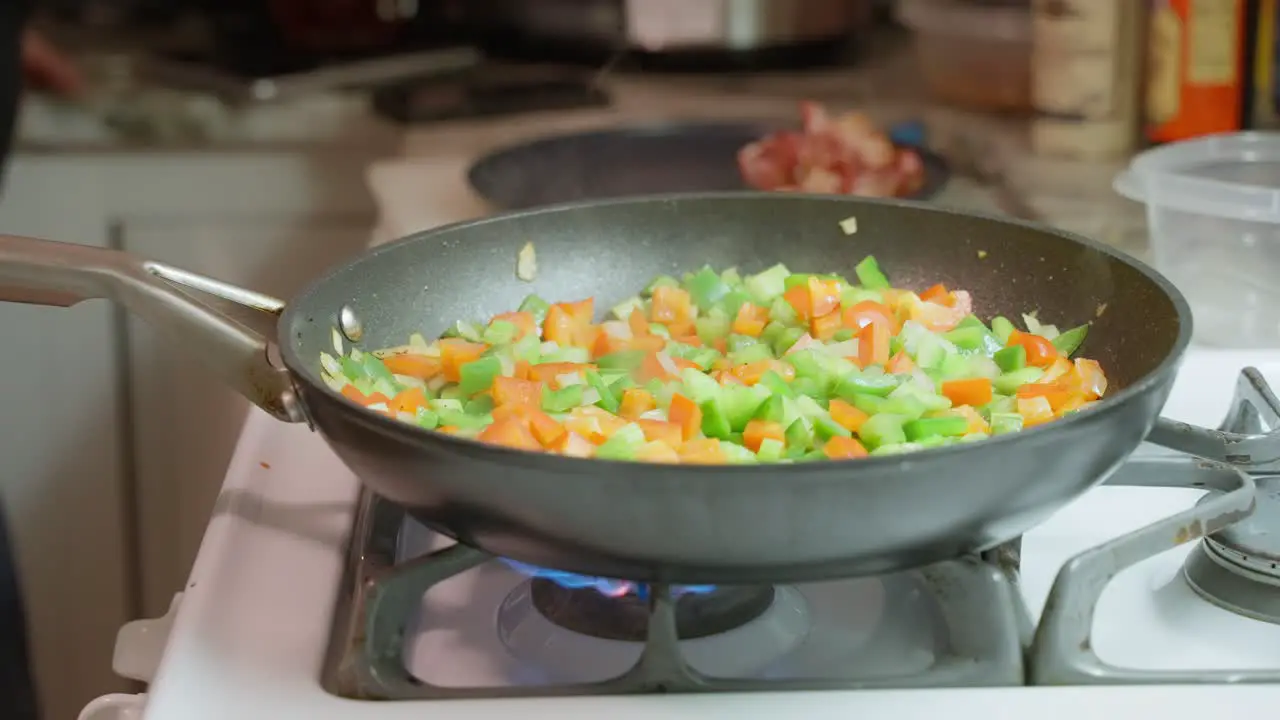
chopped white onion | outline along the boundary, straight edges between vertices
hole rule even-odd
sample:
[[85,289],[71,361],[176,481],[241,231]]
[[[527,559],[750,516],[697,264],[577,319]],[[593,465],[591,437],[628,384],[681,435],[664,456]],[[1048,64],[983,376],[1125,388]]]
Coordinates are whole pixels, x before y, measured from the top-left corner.
[[373,403],[375,404],[368,405],[367,409],[380,412],[385,412],[390,408],[384,403]]
[[427,387],[427,383],[419,378],[397,374],[393,374],[394,379],[399,383],[408,387],[417,387],[425,390]]
[[917,367],[912,369],[910,374],[912,382],[919,387],[932,393],[936,391],[936,387],[934,381],[920,368]]
[[840,221],[839,226],[842,231],[845,235],[851,235],[857,233],[857,220],[855,216],[851,216]]
[[527,242],[518,253],[516,274],[519,279],[526,282],[532,282],[536,278],[537,272],[537,264],[536,251],[533,242]]
[[437,375],[427,381],[426,385],[428,390],[430,390],[433,394],[439,392],[444,386],[448,384],[448,380],[442,375]]
[[668,421],[668,415],[666,411],[659,409],[655,409],[642,413],[639,417],[639,419],[664,421]]
[[577,372],[556,375],[556,380],[561,388],[573,385],[581,385],[586,383],[583,373]]
[[858,353],[858,339],[852,339],[845,341],[824,345],[817,349],[828,355],[845,358],[850,357],[856,357]]
[[345,353],[341,335],[340,335],[338,330],[335,328],[331,330],[331,337],[332,345],[336,353],[340,356]]
[[583,393],[583,405],[594,405],[600,401],[601,397],[598,391],[594,388],[588,388]]
[[347,382],[344,378],[334,377],[328,374],[322,373],[322,379],[329,388],[340,393],[347,384]]
[[340,361],[327,353],[320,353],[320,360],[321,366],[325,373],[335,377],[343,376]]
[[399,411],[396,415],[397,420],[410,424],[416,424],[416,415],[403,411]]
[[665,352],[657,352],[656,357],[657,361],[664,371],[672,375],[679,375],[679,369],[670,356]]
[[500,354],[498,357],[501,369],[501,375],[508,377],[514,376],[515,372],[515,360],[511,357],[505,354]]
[[552,353],[559,350],[559,345],[553,341],[545,341],[540,346],[540,352],[544,354]]
[[609,321],[602,323],[602,327],[605,333],[614,338],[624,340],[632,340],[633,334],[629,324],[625,322],[617,321]]
[[804,333],[783,355],[788,355],[795,352],[819,345],[822,345],[807,333]]

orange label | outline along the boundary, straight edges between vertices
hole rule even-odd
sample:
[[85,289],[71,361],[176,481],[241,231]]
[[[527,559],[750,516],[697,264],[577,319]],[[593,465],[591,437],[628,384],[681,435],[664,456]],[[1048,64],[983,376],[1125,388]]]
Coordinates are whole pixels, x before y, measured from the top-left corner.
[[1174,141],[1212,133],[1238,130],[1241,126],[1241,101],[1243,88],[1244,0],[1153,0],[1150,18],[1148,71],[1145,114],[1149,139],[1159,142]]

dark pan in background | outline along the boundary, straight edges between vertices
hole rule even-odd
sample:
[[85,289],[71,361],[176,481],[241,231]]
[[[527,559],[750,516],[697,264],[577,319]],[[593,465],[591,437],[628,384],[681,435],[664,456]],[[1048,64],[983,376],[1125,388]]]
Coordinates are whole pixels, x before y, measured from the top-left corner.
[[[738,169],[736,156],[740,148],[780,128],[763,123],[701,123],[681,122],[626,127],[546,137],[497,150],[479,159],[469,170],[469,183],[480,196],[499,209],[517,210],[569,202],[680,192],[712,192],[749,190]],[[909,199],[926,200],[938,195],[951,175],[945,159],[926,149],[908,145],[919,153],[925,166],[925,185]]]

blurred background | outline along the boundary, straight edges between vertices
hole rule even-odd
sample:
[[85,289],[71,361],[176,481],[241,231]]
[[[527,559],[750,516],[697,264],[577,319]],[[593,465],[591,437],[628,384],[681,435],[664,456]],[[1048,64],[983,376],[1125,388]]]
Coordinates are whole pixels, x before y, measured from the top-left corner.
[[[1199,319],[1252,280],[1239,274],[1207,280],[1202,258],[1188,264],[1152,245],[1147,212],[1113,192],[1112,181],[1138,151],[1222,133],[1271,128],[1279,122],[1275,0],[44,0],[35,27],[79,67],[86,90],[74,99],[26,93],[0,208],[0,230],[132,251],[286,298],[320,273],[374,242],[495,210],[602,195],[748,187],[907,196],[973,210],[1003,213],[1075,230],[1156,262],[1192,297]],[[160,615],[186,580],[247,407],[186,356],[110,306],[91,304],[65,311],[0,305],[0,367],[3,475],[0,486],[11,519],[29,611],[35,663],[46,717],[71,717],[91,697],[123,686],[110,667],[116,629],[130,618]],[[887,138],[919,159],[876,176],[871,160],[830,175],[794,152],[821,119],[807,100],[848,121],[865,138]],[[1250,301],[1259,342],[1275,340],[1278,300],[1261,288]],[[1270,251],[1240,261],[1255,276],[1280,260]],[[1253,246],[1258,231],[1235,229],[1235,246]],[[1251,180],[1273,189],[1272,171]]]

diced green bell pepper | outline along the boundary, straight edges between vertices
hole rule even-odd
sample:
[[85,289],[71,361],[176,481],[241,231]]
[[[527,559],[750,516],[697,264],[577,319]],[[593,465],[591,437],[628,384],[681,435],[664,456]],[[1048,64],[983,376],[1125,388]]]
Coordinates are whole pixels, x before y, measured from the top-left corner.
[[865,288],[872,290],[883,290],[891,287],[889,281],[880,268],[874,256],[869,255],[855,266],[855,272],[861,285]]
[[459,390],[466,396],[474,395],[490,388],[495,380],[502,372],[502,364],[497,356],[486,356],[461,365],[460,372]]
[[785,279],[791,273],[784,265],[778,264],[752,276],[747,277],[744,282],[745,288],[749,291],[758,305],[767,306],[772,300],[785,292]]
[[1021,385],[1038,381],[1043,375],[1045,371],[1035,367],[1025,367],[1021,369],[1006,373],[993,380],[994,389],[1002,394],[1013,395]]
[[415,419],[418,425],[426,429],[435,429],[439,424],[439,415],[426,407],[418,407],[415,414]]
[[1089,329],[1089,324],[1086,323],[1061,333],[1051,341],[1055,348],[1063,355],[1069,357],[1082,345],[1087,336]]
[[599,399],[595,404],[610,413],[616,413],[619,408],[619,400],[610,387],[601,377],[599,373],[594,370],[587,369],[584,374],[587,384],[599,394]]
[[887,413],[870,416],[859,428],[859,438],[868,449],[873,450],[882,446],[906,442],[904,425],[909,419],[900,415]]
[[677,279],[669,275],[659,275],[651,281],[641,294],[646,297],[651,296],[656,289],[660,287],[678,288],[681,285]]
[[1016,432],[1022,429],[1023,421],[1021,415],[1014,413],[991,413],[990,423],[993,435],[999,435]]
[[570,385],[557,390],[553,390],[544,386],[542,391],[541,406],[544,411],[551,413],[562,413],[583,405],[584,393],[584,385]]
[[483,332],[482,337],[483,342],[492,345],[505,345],[511,343],[515,338],[518,328],[512,322],[501,320],[495,320],[488,325]]
[[723,280],[720,275],[707,265],[691,276],[685,284],[685,288],[698,308],[704,312],[711,310],[726,295],[730,292],[730,287]]
[[780,461],[783,457],[785,446],[783,442],[772,438],[766,438],[761,443],[759,448],[756,453],[758,460],[765,462],[775,462]]
[[623,350],[600,356],[596,361],[597,366],[602,369],[612,369],[628,371],[633,371],[639,368],[642,364],[646,355],[644,350]]
[[616,460],[634,460],[639,450],[646,442],[644,432],[637,424],[629,423],[618,430],[596,449],[596,457],[603,459]]
[[908,441],[921,441],[927,438],[938,437],[956,437],[964,435],[968,428],[968,421],[961,416],[949,417],[921,418],[904,423],[903,428]]
[[1000,349],[993,355],[993,359],[1002,372],[1011,372],[1023,369],[1026,365],[1026,348],[1020,345]]
[[992,319],[991,324],[992,331],[1000,342],[1004,344],[1008,342],[1009,338],[1016,329],[1016,328],[1010,320],[1002,316],[997,316]]
[[732,431],[732,427],[726,414],[718,399],[713,398],[700,403],[699,407],[703,415],[701,428],[703,433],[710,438],[728,439]]

